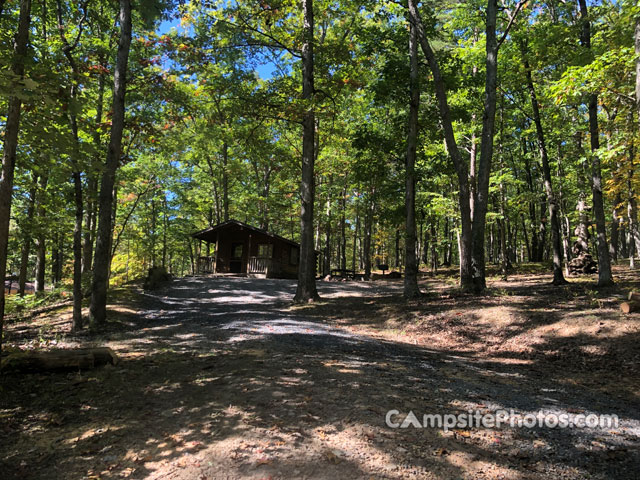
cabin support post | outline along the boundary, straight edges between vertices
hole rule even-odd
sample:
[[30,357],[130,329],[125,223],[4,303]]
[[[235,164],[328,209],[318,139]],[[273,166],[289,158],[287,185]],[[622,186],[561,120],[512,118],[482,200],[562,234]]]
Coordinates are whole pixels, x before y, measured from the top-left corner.
[[251,257],[251,250],[252,236],[253,235],[249,234],[248,239],[248,245],[246,255],[245,272],[248,276],[249,272],[249,265]]
[[219,232],[216,232],[215,252],[214,253],[214,264],[212,270],[214,275],[215,274],[217,273],[217,266],[219,254]]

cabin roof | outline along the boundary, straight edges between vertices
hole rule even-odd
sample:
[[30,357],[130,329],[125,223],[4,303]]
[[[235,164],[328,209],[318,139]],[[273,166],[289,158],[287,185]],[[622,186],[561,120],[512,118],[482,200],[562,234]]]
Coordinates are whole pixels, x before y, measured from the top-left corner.
[[202,240],[208,241],[212,241],[211,234],[229,227],[235,226],[268,236],[272,238],[297,247],[300,247],[299,243],[293,241],[284,237],[280,236],[259,228],[234,219],[231,219],[191,234],[191,237]]

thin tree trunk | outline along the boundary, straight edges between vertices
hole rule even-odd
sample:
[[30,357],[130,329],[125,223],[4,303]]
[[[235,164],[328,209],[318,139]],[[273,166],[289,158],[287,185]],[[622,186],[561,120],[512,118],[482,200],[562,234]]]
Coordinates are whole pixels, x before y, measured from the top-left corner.
[[[597,152],[600,146],[597,110],[597,94],[590,94],[588,101],[589,127],[590,134],[593,208],[596,226],[598,258],[598,286],[607,286],[613,284],[609,254],[606,235],[606,222],[602,189],[602,181],[600,159]],[[591,50],[591,39],[590,24],[587,7],[586,0],[578,0],[579,2],[582,23],[581,44],[586,49]]]
[[341,208],[341,268],[345,271],[347,262],[346,257],[346,246],[347,242],[346,237],[346,190],[347,186],[345,181],[345,185],[342,191]]
[[553,189],[550,169],[547,148],[536,94],[526,50],[526,44],[522,42],[521,47],[526,76],[527,83],[529,91],[538,142],[540,156],[542,163],[544,186],[547,200],[552,236],[553,264],[553,285],[559,285],[567,283],[563,275],[562,262],[562,248],[559,219],[558,218],[558,208]]
[[[315,257],[313,233],[313,219],[315,181],[314,176],[315,146],[315,115],[313,107],[309,106],[303,118],[302,163],[301,196],[301,230],[300,257],[297,288],[294,301],[300,303],[313,301],[319,298],[316,287],[315,278]],[[312,101],[314,94],[314,55],[313,51],[314,35],[314,25],[313,0],[302,0],[304,19],[302,55],[302,81],[303,85],[302,98],[307,101]]]
[[636,16],[636,22],[634,36],[635,51],[636,57],[635,65],[636,73],[635,86],[636,108],[636,112],[638,116],[638,120],[640,123],[640,16]]
[[25,294],[28,271],[29,258],[32,241],[32,234],[31,236],[35,206],[35,201],[37,193],[37,187],[38,183],[37,174],[33,173],[33,185],[29,196],[29,200],[27,208],[27,213],[25,221],[27,228],[23,228],[24,242],[21,251],[21,258],[18,285],[18,293],[21,297]]
[[611,234],[610,249],[610,253],[611,259],[613,263],[617,263],[618,259],[619,235],[619,229],[620,219],[618,213],[618,208],[622,201],[621,197],[620,192],[617,192],[614,201],[614,205],[612,209]]
[[45,288],[46,259],[46,241],[44,236],[40,235],[36,241],[36,261],[35,284],[35,292],[43,292]]
[[[75,332],[83,328],[82,307],[82,266],[83,262],[82,237],[83,209],[83,198],[80,162],[80,143],[77,116],[71,109],[68,116],[72,134],[73,144],[72,173],[72,179],[74,190],[75,216],[73,239],[74,266],[73,271],[73,316],[72,327]],[[71,45],[67,40],[63,28],[62,7],[61,0],[57,1],[57,16],[59,32],[63,47],[63,52],[72,70],[73,76],[73,81],[70,91],[71,101],[76,99],[79,80],[77,66],[72,54],[77,42]],[[79,28],[82,33],[82,21]],[[57,260],[59,266],[61,261]]]
[[360,226],[360,220],[358,208],[356,203],[356,212],[355,227],[353,239],[352,254],[352,270],[356,271],[357,243],[359,234]]
[[229,221],[229,214],[228,175],[228,143],[224,141],[222,150],[223,170],[222,182],[223,192],[223,209],[224,221]]
[[[45,285],[46,255],[46,238],[43,230],[42,225],[38,225],[38,229],[35,241],[36,245],[36,257],[35,280],[35,284],[34,288],[35,292],[43,292]],[[39,189],[39,194],[36,199],[36,217],[39,219],[40,223],[45,216],[44,201],[44,196],[48,182],[48,172],[40,176]]]
[[331,271],[331,189],[332,177],[330,174],[328,178],[326,208],[325,212],[326,216],[325,231],[325,243],[323,255],[323,275],[329,275]]
[[104,171],[102,176],[99,200],[98,228],[94,261],[91,302],[90,308],[92,325],[102,325],[106,320],[106,307],[109,276],[112,227],[113,191],[115,176],[121,154],[122,135],[124,127],[126,83],[126,77],[129,51],[131,42],[131,5],[130,0],[120,0],[120,35],[114,76],[112,125],[110,135],[110,139]]
[[431,267],[431,273],[433,274],[437,273],[438,261],[438,257],[437,248],[438,244],[437,227],[437,220],[435,216],[434,216],[431,222],[430,227],[430,245]]
[[365,275],[365,279],[369,279],[371,275],[371,242],[373,226],[373,216],[375,208],[375,201],[374,197],[375,193],[375,188],[371,188],[367,199],[364,226],[363,256]]

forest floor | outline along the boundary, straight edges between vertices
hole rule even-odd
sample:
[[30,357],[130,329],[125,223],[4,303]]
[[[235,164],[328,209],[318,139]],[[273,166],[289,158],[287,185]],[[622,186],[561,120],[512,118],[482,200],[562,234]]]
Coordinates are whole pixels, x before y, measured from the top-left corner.
[[[14,318],[7,324],[6,343],[10,350],[107,345],[118,352],[120,364],[82,372],[0,375],[0,476],[4,479],[56,478],[295,479],[638,479],[640,459],[640,314],[620,315],[619,302],[631,288],[640,288],[640,275],[616,267],[616,287],[596,290],[593,277],[573,279],[566,287],[551,287],[550,276],[532,272],[515,275],[505,282],[492,277],[486,296],[465,295],[456,288],[453,270],[420,281],[427,294],[411,303],[401,299],[402,279],[361,282],[318,282],[322,301],[298,307],[289,303],[296,288],[293,281],[199,277],[179,278],[160,290],[145,292],[132,286],[112,294],[107,328],[98,334],[71,334],[69,308],[31,317]],[[618,415],[619,426],[608,428],[519,428],[507,424],[497,428],[389,428],[384,417],[392,408],[404,414],[456,414],[476,411],[513,410],[516,417],[544,410],[549,413]]]

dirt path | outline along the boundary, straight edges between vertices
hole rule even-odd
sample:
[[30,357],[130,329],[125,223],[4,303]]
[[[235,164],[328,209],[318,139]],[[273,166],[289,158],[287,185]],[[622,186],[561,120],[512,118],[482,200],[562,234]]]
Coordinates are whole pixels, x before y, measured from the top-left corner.
[[[64,337],[62,344],[107,344],[118,351],[124,360],[116,367],[75,374],[5,376],[2,378],[0,469],[2,478],[347,479],[348,478],[484,479],[636,479],[640,468],[640,411],[637,397],[622,378],[620,389],[569,381],[551,370],[553,364],[497,361],[498,352],[481,358],[472,348],[448,348],[426,329],[412,345],[406,330],[371,329],[387,305],[383,299],[398,299],[401,283],[365,282],[319,284],[324,302],[317,307],[290,307],[295,284],[284,280],[252,280],[239,278],[181,278],[167,288],[131,301],[123,300],[112,315],[120,320],[103,338]],[[391,409],[418,415],[514,410],[516,417],[541,410],[573,417],[581,414],[614,414],[619,417],[619,427],[585,429],[476,428],[445,432],[432,428],[388,428],[384,415]],[[454,307],[472,300],[452,299],[439,292],[423,302],[459,321]],[[9,327],[9,336],[25,335],[25,326]],[[470,343],[483,333],[466,328]],[[611,377],[627,371],[600,372],[593,375]],[[406,305],[389,300],[401,312]]]

